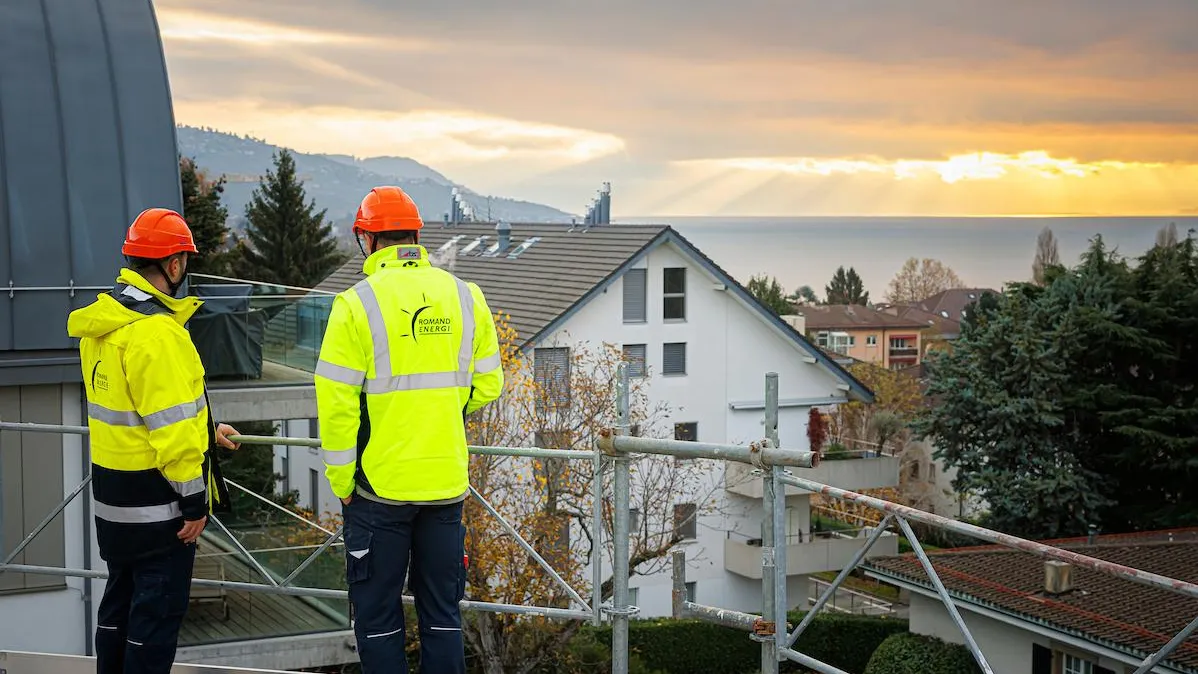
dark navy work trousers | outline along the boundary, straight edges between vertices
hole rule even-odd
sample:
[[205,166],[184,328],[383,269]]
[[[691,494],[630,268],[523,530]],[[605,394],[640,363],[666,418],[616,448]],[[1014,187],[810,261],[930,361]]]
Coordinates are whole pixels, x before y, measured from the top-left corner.
[[196,546],[180,543],[168,552],[128,563],[108,563],[109,577],[98,610],[96,637],[97,674],[167,674],[173,665],[179,632],[188,606]]
[[363,674],[408,673],[405,655],[405,623],[402,595],[406,578],[415,600],[421,646],[420,673],[425,674],[465,674],[465,663],[459,602],[463,598],[465,582],[462,503],[434,506],[381,504],[356,495],[344,509],[344,534],[349,594],[355,618],[355,632]]

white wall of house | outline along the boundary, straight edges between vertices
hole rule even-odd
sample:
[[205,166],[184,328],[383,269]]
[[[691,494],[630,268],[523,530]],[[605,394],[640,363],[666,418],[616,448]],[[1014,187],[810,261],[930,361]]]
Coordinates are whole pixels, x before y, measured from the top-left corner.
[[[65,585],[54,589],[34,589],[22,592],[0,592],[0,650],[19,650],[79,655],[85,654],[92,636],[88,631],[87,606],[84,599],[87,580],[80,578],[65,578]],[[45,506],[45,512],[20,513],[27,527],[15,522],[16,511],[1,514],[0,525],[5,525],[4,550],[11,550],[21,538],[11,538],[14,524],[29,531],[72,489],[83,479],[83,437],[75,435],[24,434],[24,448],[36,447],[38,451],[58,451],[62,453],[61,474],[43,474],[25,471],[23,475],[1,477],[6,500],[11,503],[12,490],[46,490],[38,506]],[[33,541],[27,551],[59,546],[63,550],[62,565],[71,568],[84,568],[90,552],[91,568],[104,570],[92,535],[91,551],[84,548],[85,528],[92,529],[92,524],[84,519],[84,500],[91,498],[89,489],[77,497],[61,516],[63,529],[49,528]],[[81,389],[77,383],[24,388],[59,389],[59,409],[23,409],[19,421],[82,425]],[[96,579],[93,583],[92,625],[105,582]],[[36,557],[24,562],[51,566],[58,566]],[[15,441],[5,447],[5,452],[17,449]]]
[[[806,426],[810,405],[797,402],[817,400],[826,404],[846,398],[839,379],[823,367],[804,362],[805,355],[790,338],[768,324],[721,283],[669,243],[651,250],[635,267],[646,273],[646,320],[638,323],[624,322],[624,279],[616,279],[574,314],[558,330],[539,341],[537,347],[565,346],[644,345],[650,380],[647,390],[652,403],[666,402],[672,412],[654,430],[669,437],[676,423],[696,423],[698,441],[745,443],[764,438],[764,406],[765,374],[778,372],[780,400],[794,402],[779,411],[779,435],[783,448],[807,449]],[[727,573],[723,558],[725,537],[756,538],[760,536],[761,502],[724,491],[722,465],[715,464],[696,491],[713,496],[709,502],[698,504],[700,511],[696,539],[684,543],[688,559],[687,580],[694,583],[698,601],[750,611],[760,609],[760,582]],[[287,477],[280,486],[298,491],[301,506],[310,504],[310,470],[317,469],[320,510],[339,513],[340,506],[329,491],[318,452],[300,446],[276,449],[276,469]],[[643,616],[670,615],[671,577],[667,563],[655,574],[633,577],[630,583]],[[664,320],[664,269],[686,268],[685,321]],[[686,344],[685,374],[664,374],[664,344]],[[787,498],[798,530],[809,531],[809,497],[802,495]],[[807,578],[795,576],[789,582],[793,606],[801,606],[806,598]],[[310,436],[308,420],[294,420],[285,424],[286,435]],[[757,403],[748,409],[730,409],[733,403]],[[604,578],[610,574],[610,557],[603,566]]]
[[[302,446],[278,446],[274,448],[276,474],[283,476],[278,485],[279,492],[296,491],[298,495],[297,506],[315,510],[318,517],[328,513],[341,513],[341,504],[333,494],[324,472],[324,466],[319,449]],[[277,422],[280,435],[287,437],[319,437],[318,425],[315,419],[291,419]]]
[[[615,344],[644,344],[650,381],[647,391],[652,403],[664,402],[672,410],[663,430],[669,436],[675,423],[697,422],[698,441],[746,443],[765,437],[763,405],[766,373],[778,372],[780,400],[841,399],[847,394],[836,387],[841,382],[822,367],[806,363],[796,345],[741,302],[730,291],[670,244],[653,249],[637,267],[646,269],[646,322],[625,323],[622,279],[618,279],[576,313],[559,330],[540,341],[538,347]],[[694,582],[697,601],[746,610],[760,610],[760,582],[732,575],[724,569],[723,540],[730,535],[755,538],[760,536],[761,501],[729,494],[722,489],[723,473],[721,466],[712,471],[702,489],[719,502],[699,505],[716,513],[699,516],[696,539],[685,543],[688,562],[687,581]],[[671,576],[669,569],[631,579],[642,616],[669,615],[671,608]],[[686,317],[684,321],[663,320],[665,268],[686,268]],[[779,432],[782,447],[806,450],[807,405],[780,409]],[[686,343],[686,370],[684,375],[663,374],[665,343]],[[795,604],[801,603],[807,580],[793,577]],[[731,410],[731,402],[758,402],[756,409]],[[792,497],[791,508],[807,508],[807,497]]]
[[[1057,654],[1068,653],[1115,672],[1131,671],[1138,662],[1129,656],[1118,659],[1113,658],[1110,653],[1095,646],[1088,646],[1078,638],[1061,636],[1059,640],[1042,633],[1042,628],[1030,629],[975,612],[967,605],[958,604],[958,609],[980,649],[996,674],[1026,674],[1031,671],[1033,644],[1054,650]],[[953,621],[943,603],[939,599],[911,591],[909,624],[911,632],[936,637],[950,643],[965,644],[963,633]],[[1014,618],[1006,620],[1033,627]]]

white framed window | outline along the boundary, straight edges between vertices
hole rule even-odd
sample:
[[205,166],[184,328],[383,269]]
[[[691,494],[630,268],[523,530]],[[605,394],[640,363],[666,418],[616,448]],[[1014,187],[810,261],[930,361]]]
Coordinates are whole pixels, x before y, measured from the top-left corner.
[[628,590],[628,603],[632,606],[639,606],[639,588],[635,587],[629,587]]
[[663,268],[663,321],[686,321],[686,267],[675,268]]
[[623,323],[647,323],[647,269],[629,269],[623,276]]
[[687,361],[686,343],[669,343],[663,344],[663,353],[662,374],[668,376],[680,376],[686,374],[686,359]]
[[866,346],[877,346],[877,335],[868,335],[866,338]]
[[647,373],[646,360],[647,344],[627,344],[623,346],[623,360],[628,363],[628,371],[629,377],[634,378],[645,377]]
[[570,407],[570,349],[566,347],[543,347],[534,349],[534,378],[537,385],[544,393],[543,400],[537,400],[538,407],[546,401],[556,407]]
[[676,531],[683,540],[693,540],[697,538],[697,505],[694,503],[679,503],[674,506],[674,526]]
[[1068,653],[1064,653],[1062,660],[1062,674],[1092,674],[1093,663],[1084,659]]

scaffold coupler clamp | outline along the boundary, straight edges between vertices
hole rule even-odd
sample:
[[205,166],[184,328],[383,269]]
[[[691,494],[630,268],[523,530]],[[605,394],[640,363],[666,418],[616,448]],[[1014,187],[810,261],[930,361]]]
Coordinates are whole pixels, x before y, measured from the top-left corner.
[[600,611],[609,616],[622,616],[630,618],[630,619],[640,613],[640,608],[636,606],[629,606],[623,609],[616,609],[610,602],[606,602],[600,605]]
[[749,457],[751,465],[754,467],[754,474],[760,474],[768,471],[768,466],[764,463],[763,450],[773,447],[771,441],[767,438],[750,443],[749,448]]
[[614,439],[615,431],[610,428],[605,428],[600,430],[599,437],[596,442],[598,447],[602,453],[610,457],[616,458],[622,456],[614,447]]

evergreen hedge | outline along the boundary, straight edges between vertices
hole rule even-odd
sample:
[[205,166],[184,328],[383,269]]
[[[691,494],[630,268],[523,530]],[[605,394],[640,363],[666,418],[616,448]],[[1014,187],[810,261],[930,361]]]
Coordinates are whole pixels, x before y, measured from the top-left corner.
[[962,645],[948,643],[936,638],[904,632],[892,635],[883,641],[872,654],[863,674],[980,674],[980,670],[968,648]]
[[[629,630],[630,649],[646,670],[668,672],[672,674],[743,674],[757,670],[760,660],[761,644],[750,639],[747,632],[694,620],[652,619],[632,621]],[[796,650],[853,674],[863,674],[874,650],[891,635],[907,633],[908,621],[893,618],[820,613],[795,645]],[[595,640],[609,648],[611,641],[610,627],[588,628],[582,638]],[[792,627],[802,620],[803,612],[792,612],[789,617]],[[797,672],[802,670],[794,663],[782,663],[782,671]]]

